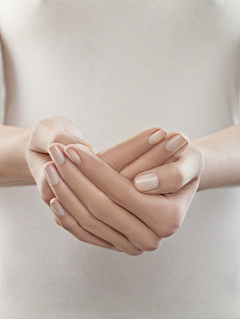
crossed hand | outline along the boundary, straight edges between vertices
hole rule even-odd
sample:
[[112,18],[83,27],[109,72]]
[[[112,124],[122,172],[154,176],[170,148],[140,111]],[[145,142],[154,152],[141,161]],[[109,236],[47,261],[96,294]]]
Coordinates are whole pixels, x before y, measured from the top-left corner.
[[[201,174],[204,168],[204,159],[202,151],[197,147],[189,142],[188,138],[179,132],[167,132],[159,127],[154,127],[141,131],[114,145],[95,154],[91,145],[83,139],[81,133],[71,121],[60,117],[51,117],[36,124],[28,145],[27,156],[29,167],[36,181],[41,197],[50,207],[56,222],[81,241],[134,256],[139,255],[146,251],[153,251],[159,247],[164,238],[174,234],[181,225],[198,188]],[[42,139],[43,128],[47,138]]]

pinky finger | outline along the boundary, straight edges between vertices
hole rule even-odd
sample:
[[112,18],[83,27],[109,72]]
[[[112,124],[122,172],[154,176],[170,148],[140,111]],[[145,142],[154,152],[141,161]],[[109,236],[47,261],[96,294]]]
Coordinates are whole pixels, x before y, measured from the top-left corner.
[[67,231],[71,233],[74,237],[83,242],[98,246],[104,248],[116,251],[123,252],[120,250],[110,243],[92,234],[86,230],[82,228],[78,222],[73,218],[71,214],[69,214],[65,207],[61,204],[57,198],[53,198],[50,202],[50,208],[54,215],[54,219],[56,222],[58,224]]

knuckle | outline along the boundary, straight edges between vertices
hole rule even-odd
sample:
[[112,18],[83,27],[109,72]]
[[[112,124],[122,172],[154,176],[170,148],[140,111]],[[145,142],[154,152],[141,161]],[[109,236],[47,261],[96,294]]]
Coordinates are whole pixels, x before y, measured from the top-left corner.
[[151,155],[151,159],[149,160],[150,162],[149,164],[153,165],[157,165],[156,166],[160,164],[161,162],[161,157],[159,153],[159,151],[156,147],[156,149],[153,149],[153,151]]
[[102,228],[101,230],[100,222],[96,219],[93,217],[91,218],[89,217],[85,219],[85,220],[81,222],[81,226],[86,230],[92,233],[93,234],[98,236],[99,235],[102,233]]
[[142,250],[137,249],[134,249],[126,251],[126,255],[127,254],[131,256],[137,256],[142,255],[144,251]]
[[97,156],[101,158],[107,165],[113,168],[117,171],[119,172],[122,166],[122,162],[121,161],[117,155],[115,157],[114,155],[110,158],[109,159],[106,155],[102,156],[101,157],[101,153],[100,155],[100,157],[98,152]]
[[143,248],[143,250],[148,251],[152,251],[156,250],[159,246],[160,241],[160,237],[159,240],[150,240],[145,242],[147,243],[144,243]]
[[78,240],[83,242],[87,242],[85,238],[82,234],[77,233],[77,234],[74,235],[77,240],[78,238]]
[[165,235],[164,237],[168,237],[174,234],[179,228],[180,227],[178,223],[172,223],[168,225],[166,230]]
[[96,156],[96,154],[92,154],[95,158],[94,160],[96,164],[97,165],[93,165],[93,161],[84,161],[84,163],[82,165],[86,173],[90,174],[89,177],[92,176],[97,176],[98,178],[98,180],[104,179],[106,183],[107,186],[110,181],[106,177],[106,170],[109,169],[108,164],[103,161]]
[[180,228],[181,224],[181,218],[177,217],[179,216],[174,216],[167,224],[166,222],[166,226],[164,228],[163,233],[163,237],[168,237],[172,235]]
[[124,198],[124,201],[126,203],[128,203],[132,196],[130,190],[130,188],[125,186],[125,184],[117,184],[119,185],[112,186],[112,192],[114,200],[119,201],[117,202],[122,202]]
[[184,212],[185,212],[184,207],[176,201],[170,202],[170,200],[164,210],[166,212],[158,221],[157,226],[155,232],[159,237],[159,246],[161,243],[163,238],[168,237],[172,235],[179,229],[181,225],[185,215]]
[[68,169],[70,168],[65,166],[62,168],[61,169],[61,177],[67,185],[71,185],[72,189],[77,190],[79,187],[78,180],[76,179],[76,175],[75,170]]
[[87,208],[93,215],[104,218],[105,219],[108,217],[111,211],[111,202],[109,198],[102,192],[98,192],[100,193],[96,196],[90,199],[87,204]]
[[184,185],[185,178],[185,174],[183,170],[178,166],[174,163],[172,163],[173,174],[175,182],[174,185],[174,190],[177,190],[183,187]]
[[133,179],[133,177],[137,174],[134,171],[134,170],[131,165],[128,165],[128,166],[121,170],[120,173],[123,176],[131,180]]

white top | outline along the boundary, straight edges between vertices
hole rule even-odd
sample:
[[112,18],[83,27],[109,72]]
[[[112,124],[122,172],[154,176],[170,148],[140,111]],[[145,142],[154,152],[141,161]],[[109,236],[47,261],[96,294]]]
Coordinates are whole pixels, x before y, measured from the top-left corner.
[[2,56],[1,41],[0,44],[0,125],[4,124],[5,106],[5,97],[6,91],[4,79],[4,72],[3,65]]
[[[187,135],[191,140],[223,129],[239,121],[240,55],[240,2],[236,0],[167,0],[90,0],[0,0],[0,25],[6,88],[6,109],[5,124],[23,127],[31,127],[39,120],[52,115],[61,115],[73,121],[81,130],[85,138],[97,152],[147,127],[162,126],[168,131],[177,130]],[[191,205],[182,226],[173,236],[166,238],[159,249],[134,257],[110,251],[78,241],[55,223],[48,207],[42,200],[35,186],[0,188],[0,315],[4,319],[54,319],[95,319],[224,318],[240,318],[240,187],[215,189],[198,192]]]

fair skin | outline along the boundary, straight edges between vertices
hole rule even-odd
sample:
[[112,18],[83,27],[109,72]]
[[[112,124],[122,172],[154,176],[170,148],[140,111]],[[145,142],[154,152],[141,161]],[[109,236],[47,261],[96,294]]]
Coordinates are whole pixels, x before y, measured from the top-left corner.
[[[58,143],[54,143],[50,145],[49,149],[51,157],[54,158],[56,165],[64,180],[56,184],[54,178],[51,184],[51,175],[49,180],[51,188],[58,199],[68,210],[65,216],[58,219],[59,223],[66,229],[85,242],[89,242],[94,237],[86,233],[84,229],[90,233],[95,235],[94,242],[101,245],[100,238],[106,241],[116,247],[120,250],[132,255],[138,254],[144,250],[153,250],[159,245],[160,239],[151,228],[129,213],[129,209],[125,209],[124,205],[128,202],[136,209],[135,204],[139,203],[138,197],[134,198],[130,195],[131,189],[138,196],[141,194],[133,186],[132,180],[135,174],[142,171],[148,167],[154,167],[156,164],[154,159],[159,158],[163,162],[168,158],[174,160],[173,153],[165,149],[166,141],[171,139],[172,136],[176,136],[176,132],[170,132],[165,140],[166,132],[160,136],[162,141],[154,146],[148,143],[148,137],[157,129],[153,128],[140,132],[116,145],[101,152],[97,156],[90,152],[85,147],[86,154],[92,156],[87,161],[89,165],[90,160],[98,160],[89,167],[89,174],[95,173],[95,178],[103,183],[103,188],[98,185],[95,179],[91,183],[85,171],[85,176],[79,170],[79,165],[76,165],[64,156],[64,146]],[[136,159],[130,174],[128,170],[128,164],[138,157],[139,159],[149,154],[150,150],[152,151],[148,160],[144,159],[140,164]],[[125,199],[120,202],[110,196],[104,186],[109,187],[118,198]],[[51,201],[51,206],[54,212],[57,207],[55,203]],[[128,177],[124,177],[124,170],[128,171]],[[50,167],[52,162],[48,162],[45,166]],[[67,145],[71,147],[77,146],[76,144]],[[184,140],[183,151],[186,146]],[[149,205],[146,201],[146,210]]]
[[[58,216],[53,213],[55,221],[81,240],[107,248],[123,251],[130,255],[138,255],[147,250],[153,250],[157,248],[164,238],[174,233],[180,226],[196,192],[205,189],[224,186],[240,185],[240,157],[238,145],[240,136],[240,125],[235,125],[205,137],[192,141],[177,159],[173,156],[167,157],[161,150],[164,142],[159,143],[153,147],[149,145],[141,146],[143,151],[135,150],[138,155],[121,163],[125,157],[118,159],[121,152],[117,146],[102,151],[96,155],[78,148],[74,143],[81,143],[91,147],[82,137],[80,131],[69,121],[60,117],[52,117],[39,122],[33,130],[1,126],[0,130],[2,141],[6,142],[1,144],[0,181],[2,186],[36,184],[44,201],[49,205],[51,199],[56,197],[68,210],[64,216]],[[49,186],[44,174],[44,164],[48,166],[53,164],[48,154],[48,149],[57,145],[65,155],[66,161],[59,166],[54,162],[62,178],[58,184]],[[136,189],[136,178],[144,173],[155,171],[159,177],[159,186],[149,195]],[[77,151],[82,160],[82,164],[75,164],[67,158],[64,145]],[[98,223],[84,220],[84,237],[80,230],[80,213],[89,216],[89,210]],[[64,199],[64,190],[68,190],[75,202]],[[83,177],[85,182],[81,193],[76,195],[76,191],[83,182]],[[124,214],[125,218],[119,218],[118,212]],[[99,195],[101,199],[100,210],[98,203]],[[104,229],[99,227],[100,223],[104,225]],[[126,154],[132,154],[125,148]],[[94,237],[86,239],[86,235]],[[159,147],[158,152],[152,152]],[[154,132],[160,128],[153,128]],[[79,178],[70,178],[71,175]],[[148,153],[139,157],[144,152]],[[132,164],[127,164],[136,159]],[[131,144],[130,150],[134,149]]]

